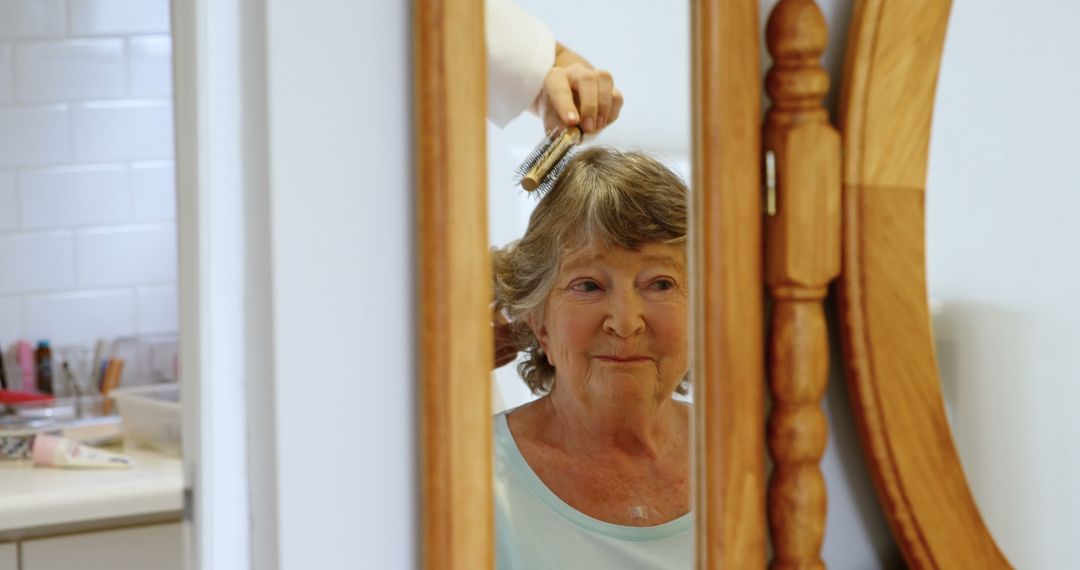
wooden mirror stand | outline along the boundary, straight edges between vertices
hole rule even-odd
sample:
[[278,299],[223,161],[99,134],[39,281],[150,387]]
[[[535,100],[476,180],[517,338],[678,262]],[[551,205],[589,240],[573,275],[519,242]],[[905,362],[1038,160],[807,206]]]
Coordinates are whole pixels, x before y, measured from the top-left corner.
[[[971,497],[952,441],[941,398],[926,301],[923,208],[930,115],[950,0],[859,0],[852,21],[842,92],[840,135],[830,125],[822,102],[829,80],[819,61],[827,39],[824,19],[813,0],[781,0],[770,19],[767,42],[776,62],[767,79],[772,102],[762,137],[758,2],[754,0],[692,0],[693,170],[690,237],[694,411],[694,500],[697,568],[765,568],[764,386],[763,281],[773,302],[767,358],[774,407],[766,431],[776,470],[768,486],[768,513],[775,553],[771,568],[824,568],[820,555],[825,525],[825,486],[819,467],[828,431],[820,405],[828,374],[828,339],[823,303],[830,284],[838,275],[846,369],[863,447],[891,527],[909,565],[914,568],[1007,568]],[[486,200],[484,0],[414,0],[417,232],[420,364],[422,561],[424,569],[475,569],[493,566],[491,369],[492,351]],[[760,166],[767,155],[768,193],[763,201]]]
[[968,487],[954,444],[941,393],[927,301],[924,214],[927,158],[935,88],[951,1],[947,0],[863,0],[856,3],[848,42],[841,106],[844,196],[843,271],[839,288],[840,314],[847,377],[864,452],[892,530],[910,568],[1006,568],[1010,567],[983,522]]

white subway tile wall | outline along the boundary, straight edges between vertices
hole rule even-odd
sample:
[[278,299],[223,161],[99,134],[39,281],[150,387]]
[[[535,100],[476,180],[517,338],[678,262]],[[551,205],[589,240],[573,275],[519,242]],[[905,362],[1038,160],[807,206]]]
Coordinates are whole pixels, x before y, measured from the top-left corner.
[[92,165],[25,170],[20,173],[19,179],[21,223],[24,228],[70,227],[100,224],[117,224],[129,221],[131,217],[131,203],[128,180],[128,169],[122,165]]
[[[0,338],[16,338],[22,334],[21,299],[17,297],[0,297]],[[5,361],[9,359],[6,350],[3,355]]]
[[133,197],[133,214],[134,220],[143,222],[156,221],[175,220],[176,206],[175,170],[172,162],[145,162],[143,163],[133,163],[131,167],[131,186]]
[[80,162],[159,159],[171,158],[173,153],[172,109],[169,101],[140,100],[136,101],[103,101],[71,105],[72,143],[75,160]]
[[15,176],[14,172],[8,171],[0,171],[0,231],[13,229],[18,226],[18,206],[15,182]]
[[153,97],[170,97],[172,91],[171,42],[168,37],[151,36],[131,38],[128,42],[128,64],[130,73],[131,91],[132,96]]
[[89,288],[127,286],[151,283],[176,282],[176,232],[173,223],[151,225],[103,227],[76,231],[77,286]]
[[24,317],[27,337],[38,339],[50,339],[55,346],[83,343],[97,337],[115,337],[131,335],[135,330],[134,293],[128,289],[91,291],[29,296],[24,299]]
[[72,230],[56,230],[44,232],[27,232],[5,233],[0,236],[0,273],[3,277],[0,281],[0,294],[23,293],[45,291],[69,290],[75,288],[74,267],[74,243]]
[[169,30],[169,2],[157,0],[70,0],[71,32],[75,35],[151,34],[167,34]]
[[12,52],[12,45],[0,44],[0,102],[6,102],[11,100],[13,96],[14,70]]
[[0,0],[0,39],[18,39],[48,37],[63,37],[67,32],[67,4],[65,0]]
[[175,302],[178,292],[176,286],[164,286],[160,287],[142,287],[137,290],[136,332],[140,334],[152,334],[177,331],[178,317],[177,306]]
[[0,0],[0,345],[7,354],[16,339],[49,339],[54,345],[91,344],[98,338],[177,332],[177,289],[176,196],[173,140],[171,46],[169,31],[169,0]]
[[70,156],[68,105],[64,104],[44,105],[27,105],[5,104],[0,106],[0,166],[8,167],[67,162]]
[[123,97],[127,95],[127,75],[125,67],[123,40],[115,38],[29,42],[15,45],[15,87],[17,99],[24,101],[59,101]]

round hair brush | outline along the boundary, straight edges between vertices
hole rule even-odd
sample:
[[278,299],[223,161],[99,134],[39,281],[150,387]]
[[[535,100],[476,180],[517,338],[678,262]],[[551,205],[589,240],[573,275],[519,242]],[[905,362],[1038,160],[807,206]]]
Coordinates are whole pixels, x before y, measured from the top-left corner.
[[552,188],[573,154],[571,150],[582,138],[581,130],[574,125],[561,130],[555,129],[549,132],[545,137],[525,159],[518,168],[519,183],[527,191],[535,191],[538,195],[542,196]]

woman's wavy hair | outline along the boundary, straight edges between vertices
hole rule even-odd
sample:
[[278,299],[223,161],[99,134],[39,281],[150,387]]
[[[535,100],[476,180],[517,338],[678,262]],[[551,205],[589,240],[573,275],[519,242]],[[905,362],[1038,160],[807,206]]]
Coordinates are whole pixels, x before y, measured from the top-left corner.
[[[494,291],[496,308],[509,318],[512,343],[528,356],[518,365],[518,372],[533,393],[538,395],[550,392],[555,376],[555,369],[548,361],[528,324],[529,316],[542,321],[546,300],[555,281],[563,254],[599,240],[606,245],[636,250],[649,243],[686,244],[688,189],[680,177],[655,158],[640,152],[627,152],[605,147],[594,147],[579,153],[572,158],[552,189],[541,199],[532,214],[524,236],[504,247],[493,249]],[[683,395],[689,391],[685,378],[676,391]]]

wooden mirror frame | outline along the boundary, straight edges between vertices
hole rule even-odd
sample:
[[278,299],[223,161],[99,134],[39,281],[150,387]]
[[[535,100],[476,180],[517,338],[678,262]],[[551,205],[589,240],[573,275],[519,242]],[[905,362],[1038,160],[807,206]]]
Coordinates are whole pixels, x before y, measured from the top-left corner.
[[894,535],[910,568],[1009,568],[984,523],[968,487],[946,417],[935,356],[927,296],[924,205],[930,129],[936,82],[951,2],[947,0],[862,0],[855,3],[846,57],[841,102],[841,128],[844,152],[843,267],[838,294],[848,382],[864,452]]
[[[487,239],[486,100],[483,0],[413,0],[416,179],[419,328],[421,563],[426,570],[493,568],[492,427],[489,381],[493,358],[489,308],[491,289]],[[692,300],[692,371],[695,403],[693,435],[696,568],[765,568],[764,387],[760,194],[761,132],[760,38],[757,0],[692,0],[692,122],[693,168],[690,249]]]

